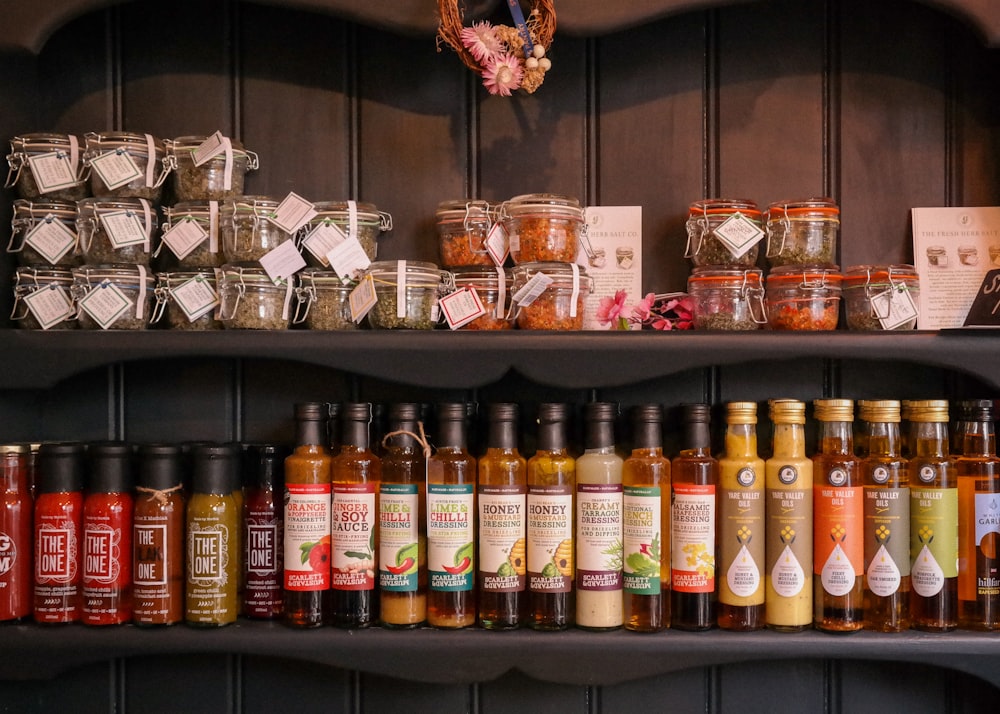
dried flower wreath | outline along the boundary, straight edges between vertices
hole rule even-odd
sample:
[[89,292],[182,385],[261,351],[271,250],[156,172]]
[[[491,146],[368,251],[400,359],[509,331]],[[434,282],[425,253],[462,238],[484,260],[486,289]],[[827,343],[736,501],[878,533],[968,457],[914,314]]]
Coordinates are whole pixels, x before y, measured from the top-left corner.
[[546,55],[556,28],[554,0],[532,0],[529,16],[524,19],[518,0],[504,0],[509,7],[516,26],[492,25],[485,21],[475,22],[469,27],[464,27],[464,11],[460,4],[463,0],[438,0],[440,23],[437,36],[438,50],[442,41],[453,49],[467,67],[482,77],[484,86],[491,94],[509,96],[517,88],[531,94],[543,83],[545,74],[552,65]]

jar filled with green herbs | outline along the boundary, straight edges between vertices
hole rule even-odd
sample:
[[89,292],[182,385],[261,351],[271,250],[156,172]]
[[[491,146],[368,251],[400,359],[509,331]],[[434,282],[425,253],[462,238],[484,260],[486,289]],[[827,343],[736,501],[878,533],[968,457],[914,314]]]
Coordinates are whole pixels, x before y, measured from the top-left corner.
[[266,254],[283,243],[293,239],[292,234],[280,227],[273,219],[280,201],[266,196],[241,196],[224,202],[221,211],[221,233],[224,257],[227,263],[234,263],[258,261]]
[[426,262],[398,260],[394,261],[380,261],[372,264],[365,273],[373,279],[377,301],[368,314],[369,325],[375,329],[433,329],[439,321],[438,300],[451,282],[450,273],[440,270],[435,264]]
[[890,265],[861,265],[849,267],[844,273],[843,288],[847,326],[851,330],[870,331],[914,329],[917,321],[920,284],[919,277],[913,265],[894,264]]
[[694,267],[715,266],[725,266],[749,268],[756,265],[759,251],[759,243],[764,235],[762,228],[762,215],[755,202],[745,199],[712,198],[690,203],[686,225],[687,241],[685,256],[691,260]]
[[155,324],[163,321],[170,330],[196,331],[217,330],[222,328],[222,324],[217,318],[217,309],[219,305],[216,276],[214,270],[188,270],[157,273],[157,285],[155,290],[156,302],[151,322]]
[[[392,229],[392,218],[390,214],[379,210],[371,203],[349,200],[345,201],[320,201],[312,204],[317,212],[298,232],[298,240],[301,245],[303,256],[309,266],[320,268],[329,268],[326,252],[331,244],[350,237],[357,238],[369,261],[373,261],[377,258],[378,247],[377,240],[382,234]],[[323,236],[327,231],[332,231],[333,236]]]
[[45,199],[36,201],[18,199],[13,202],[13,214],[10,239],[7,249],[8,253],[16,254],[20,265],[47,265],[69,267],[80,264],[82,260],[78,250],[77,215],[77,206],[75,202],[57,201]]
[[78,307],[77,315],[81,329],[124,330],[144,330],[149,323],[155,299],[154,291],[156,279],[146,266],[117,264],[100,266],[84,265],[72,269],[73,281],[71,292]]
[[294,276],[288,279],[272,280],[263,268],[253,264],[227,264],[222,267],[219,282],[219,289],[221,305],[219,317],[226,329],[261,330],[285,330],[289,327],[293,301],[295,294]]
[[44,200],[77,201],[90,195],[88,182],[83,179],[83,146],[79,138],[74,134],[28,133],[12,137],[10,141],[11,151],[7,157],[9,168],[5,188],[14,188],[18,198],[30,200]]
[[118,199],[88,198],[77,202],[78,215],[77,222],[80,248],[84,263],[88,265],[99,265],[119,263],[149,265],[153,235],[158,226],[158,217],[156,209],[146,198],[124,198]]
[[76,308],[72,294],[73,276],[69,267],[21,266],[14,271],[14,300],[11,317],[17,327],[24,329],[56,329],[61,330],[78,328],[78,322],[75,318]]
[[350,298],[351,291],[357,286],[355,281],[343,281],[335,271],[312,268],[307,268],[299,274],[299,284],[296,289],[297,303],[293,322],[313,330],[351,330],[358,328],[351,315]]
[[756,268],[745,269],[733,268],[706,268],[695,268],[688,280],[688,291],[694,303],[693,320],[695,330],[734,331],[758,329],[767,322],[762,279],[762,271]]
[[176,201],[224,200],[244,194],[245,177],[248,172],[258,168],[259,160],[255,153],[245,149],[240,141],[226,137],[183,136],[167,141],[168,162],[172,172],[172,186]]
[[794,265],[833,266],[836,262],[837,246],[840,224],[840,210],[835,202],[828,198],[810,198],[802,200],[781,201],[770,204],[765,215],[767,242],[766,256],[771,267]]

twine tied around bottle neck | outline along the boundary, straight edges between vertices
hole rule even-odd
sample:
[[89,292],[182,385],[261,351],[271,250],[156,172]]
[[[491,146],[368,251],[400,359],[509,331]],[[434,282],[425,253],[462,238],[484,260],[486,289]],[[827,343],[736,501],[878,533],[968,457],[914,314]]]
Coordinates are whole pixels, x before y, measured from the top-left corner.
[[389,440],[394,436],[405,435],[412,437],[422,448],[423,454],[425,459],[431,458],[432,453],[432,449],[426,437],[424,426],[422,421],[417,421],[418,434],[408,430],[399,430],[390,432],[384,435],[382,442],[382,447],[386,448]]
[[149,494],[149,501],[155,500],[161,505],[166,505],[168,495],[175,492],[181,491],[183,487],[181,484],[163,490],[137,486],[135,490],[139,493]]

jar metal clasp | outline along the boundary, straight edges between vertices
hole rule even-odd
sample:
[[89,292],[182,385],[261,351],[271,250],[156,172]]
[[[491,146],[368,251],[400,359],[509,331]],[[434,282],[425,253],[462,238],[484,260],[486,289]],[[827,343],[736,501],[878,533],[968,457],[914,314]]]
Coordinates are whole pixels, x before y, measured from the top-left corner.
[[232,314],[228,315],[225,314],[225,299],[221,302],[220,306],[218,320],[229,320],[234,318],[238,310],[238,306],[245,295],[246,289],[246,285],[243,278],[243,269],[239,268],[237,274],[239,278],[239,282],[236,287],[237,291],[236,298],[233,305]]
[[699,254],[705,237],[711,230],[711,226],[708,215],[708,211],[706,206],[701,206],[702,212],[701,216],[691,216],[686,223],[687,240],[684,253],[685,258],[693,258]]
[[766,324],[767,320],[766,309],[764,299],[765,292],[759,283],[755,286],[749,284],[748,277],[751,271],[744,271],[741,289],[741,293],[746,301],[751,319],[757,324]]
[[[490,230],[489,219],[489,203],[482,200],[472,200],[465,203],[465,213],[463,219],[463,227],[466,234],[469,250],[474,254],[482,254],[487,253],[485,246],[485,239]],[[473,217],[473,209],[477,209],[477,216]],[[480,211],[483,218],[478,217]],[[475,236],[479,240],[474,240]]]
[[305,321],[312,305],[318,299],[315,284],[305,286],[300,286],[295,289],[297,300],[292,322],[295,324],[299,324]]

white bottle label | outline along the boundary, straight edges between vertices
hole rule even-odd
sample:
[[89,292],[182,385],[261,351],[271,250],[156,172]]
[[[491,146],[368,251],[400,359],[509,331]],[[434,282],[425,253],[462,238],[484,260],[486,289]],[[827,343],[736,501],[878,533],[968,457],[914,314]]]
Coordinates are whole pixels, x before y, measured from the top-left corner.
[[334,483],[332,489],[332,531],[333,543],[332,566],[332,588],[336,590],[373,590],[375,585],[375,534],[376,528],[375,483]]
[[446,591],[467,591],[473,589],[475,557],[473,524],[474,518],[474,492],[472,484],[427,484],[427,526],[429,587],[433,590]]
[[573,501],[571,486],[530,486],[527,497],[527,530],[528,589],[539,592],[571,592],[574,574]]
[[622,537],[623,490],[621,484],[577,484],[577,589],[583,591],[613,591],[622,589],[623,542]]
[[379,588],[385,591],[396,592],[415,592],[418,588],[418,572],[420,561],[419,548],[419,495],[417,484],[392,484],[382,483],[380,487],[379,510]]
[[623,573],[623,588],[628,594],[657,595],[661,593],[661,491],[660,487],[636,486],[625,486],[623,492],[623,536],[624,550]]

